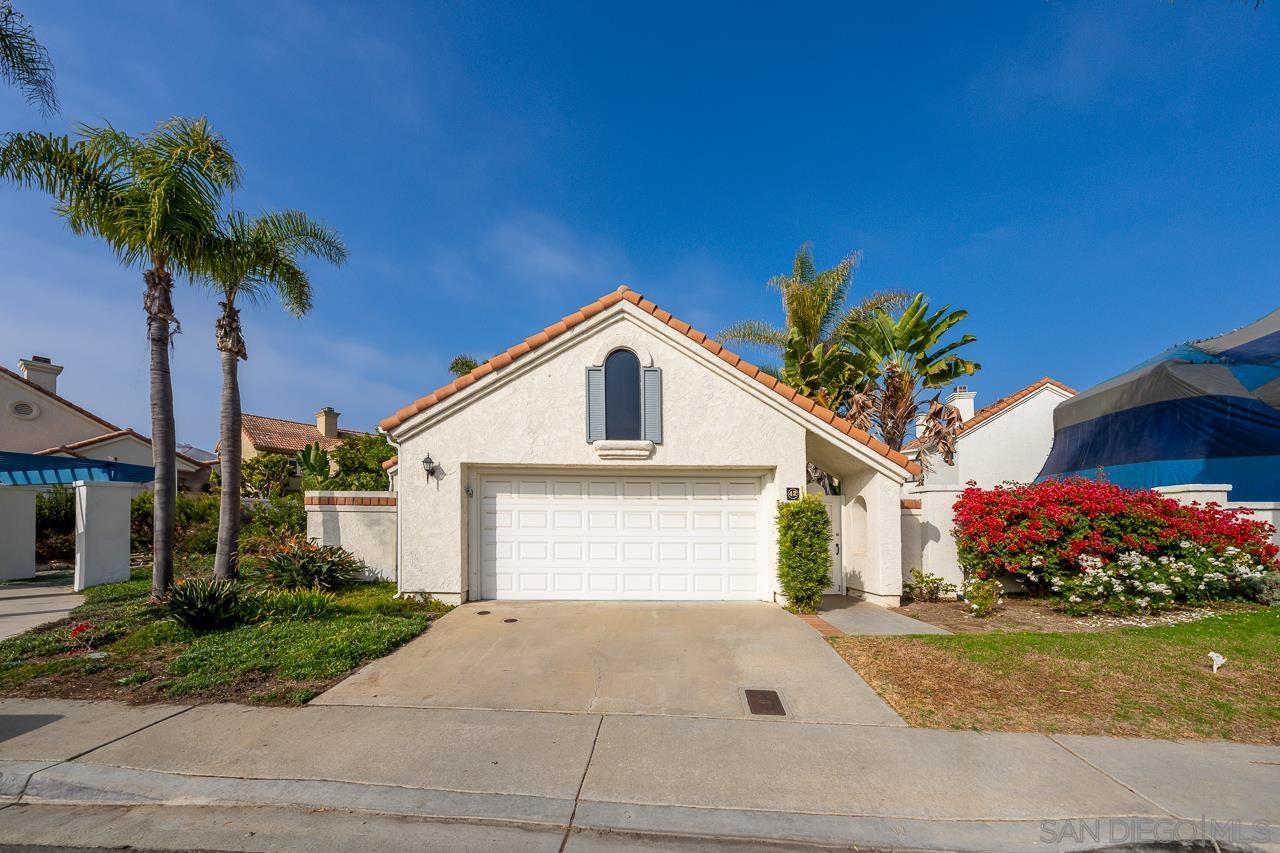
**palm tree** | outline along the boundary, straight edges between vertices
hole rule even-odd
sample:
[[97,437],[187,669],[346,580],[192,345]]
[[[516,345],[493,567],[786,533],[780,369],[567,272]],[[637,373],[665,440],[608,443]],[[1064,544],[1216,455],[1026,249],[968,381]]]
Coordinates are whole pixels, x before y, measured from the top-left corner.
[[214,569],[216,578],[229,579],[238,576],[238,544],[241,514],[241,404],[238,383],[238,360],[248,360],[237,300],[261,301],[274,294],[285,309],[298,318],[305,314],[313,304],[310,279],[298,263],[298,255],[311,255],[340,266],[347,258],[347,249],[338,233],[297,211],[283,211],[250,219],[238,211],[228,214],[209,265],[199,278],[219,293],[222,312],[215,324],[215,337],[220,356],[223,381],[220,420],[220,465],[221,483],[219,525]]
[[907,294],[895,290],[875,292],[853,304],[849,304],[854,273],[861,260],[861,252],[855,252],[830,269],[818,270],[814,262],[811,243],[806,243],[797,250],[790,275],[779,275],[770,279],[767,285],[781,294],[785,323],[780,327],[761,320],[740,321],[723,330],[720,335],[723,340],[738,342],[761,348],[780,358],[786,349],[793,330],[798,334],[797,347],[808,352],[822,344],[831,344],[848,324],[871,315],[878,310],[892,310],[902,307]]
[[[848,406],[850,419],[864,431],[875,429],[890,448],[901,451],[911,425],[923,414],[920,437],[927,450],[938,450],[949,465],[954,445],[954,433],[959,424],[958,412],[939,401],[941,389],[962,377],[975,373],[982,365],[957,356],[954,351],[977,340],[968,333],[949,343],[941,343],[948,332],[968,315],[963,309],[948,313],[949,305],[932,313],[922,292],[896,318],[884,310],[849,324],[841,335],[853,352],[858,372],[874,379],[850,399]],[[930,390],[935,391],[931,399],[923,396]]]
[[79,126],[75,143],[69,137],[30,132],[9,134],[0,139],[0,177],[48,192],[55,200],[55,212],[66,220],[73,233],[102,237],[124,264],[142,268],[150,355],[150,392],[154,467],[153,593],[160,597],[171,586],[176,492],[175,434],[169,350],[173,332],[180,329],[172,305],[173,273],[196,275],[208,267],[217,233],[219,208],[223,194],[238,185],[240,171],[226,141],[214,132],[205,119],[174,118],[157,125],[153,130],[136,138],[111,127]]
[[54,69],[47,50],[36,40],[33,30],[23,14],[13,8],[12,0],[0,0],[0,80],[23,91],[29,103],[39,105],[46,116],[56,113],[59,107],[54,81]]

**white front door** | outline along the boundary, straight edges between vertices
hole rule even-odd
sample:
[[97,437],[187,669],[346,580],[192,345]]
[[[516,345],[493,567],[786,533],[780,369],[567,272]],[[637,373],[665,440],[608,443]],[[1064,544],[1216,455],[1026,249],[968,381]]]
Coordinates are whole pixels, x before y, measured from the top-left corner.
[[702,600],[752,600],[760,598],[762,483],[760,477],[717,474],[642,475],[528,471],[485,475],[480,478],[478,524],[480,596],[487,599]]
[[831,562],[830,586],[825,590],[825,594],[843,594],[845,590],[842,562],[842,527],[841,523],[843,498],[837,495],[822,495],[822,500],[827,510],[831,525],[831,538],[829,546]]

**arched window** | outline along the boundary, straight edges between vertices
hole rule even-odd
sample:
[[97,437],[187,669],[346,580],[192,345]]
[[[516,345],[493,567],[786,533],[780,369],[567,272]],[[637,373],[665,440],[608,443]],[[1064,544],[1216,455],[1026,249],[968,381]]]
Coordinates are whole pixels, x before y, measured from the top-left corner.
[[605,394],[605,438],[613,440],[639,440],[642,435],[641,371],[638,357],[631,350],[619,349],[609,354],[604,364]]

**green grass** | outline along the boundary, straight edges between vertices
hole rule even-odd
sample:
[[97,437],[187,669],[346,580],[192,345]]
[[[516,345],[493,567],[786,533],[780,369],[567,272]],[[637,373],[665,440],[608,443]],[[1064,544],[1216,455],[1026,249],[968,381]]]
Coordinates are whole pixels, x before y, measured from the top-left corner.
[[[1186,737],[1280,744],[1280,608],[1230,612],[1183,624],[1088,633],[1004,633],[892,638],[838,638],[836,648],[911,724],[938,727],[1179,738]],[[1209,651],[1224,655],[1228,662],[1216,675],[1210,670]]]
[[[168,619],[164,608],[151,603],[149,568],[136,569],[129,581],[92,588],[85,592],[86,602],[67,619],[0,642],[0,692],[9,695],[55,696],[156,701],[187,698],[291,704],[303,704],[334,681],[365,662],[386,655],[426,629],[430,622],[450,608],[435,601],[396,600],[394,584],[383,582],[360,584],[338,592],[332,612],[317,618],[240,624],[219,631],[193,632]],[[69,638],[69,627],[84,620],[96,625],[95,648],[109,653],[104,660],[87,659],[82,646]],[[209,572],[208,560],[186,561],[178,574],[192,576]],[[252,566],[246,567],[245,584],[261,583]]]

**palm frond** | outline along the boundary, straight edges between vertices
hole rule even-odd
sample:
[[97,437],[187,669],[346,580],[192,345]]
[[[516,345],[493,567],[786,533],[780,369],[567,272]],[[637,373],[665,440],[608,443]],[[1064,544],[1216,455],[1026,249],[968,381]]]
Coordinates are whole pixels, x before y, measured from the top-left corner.
[[721,340],[732,342],[742,343],[769,349],[780,348],[785,345],[787,338],[787,332],[764,321],[756,320],[745,320],[733,324],[721,331],[717,337]]
[[11,0],[0,0],[0,80],[19,88],[31,104],[38,105],[46,117],[58,112],[59,104],[54,81],[54,68],[48,52],[38,41],[31,26],[23,14],[14,9]]
[[226,215],[219,233],[211,247],[198,279],[233,301],[238,297],[251,302],[263,302],[270,293],[276,296],[287,311],[300,318],[312,308],[313,293],[309,277],[298,261],[300,255],[313,256],[340,266],[348,257],[347,247],[336,230],[314,220],[298,210],[270,212],[251,219],[241,211],[233,210]]

